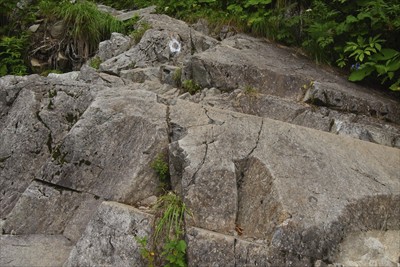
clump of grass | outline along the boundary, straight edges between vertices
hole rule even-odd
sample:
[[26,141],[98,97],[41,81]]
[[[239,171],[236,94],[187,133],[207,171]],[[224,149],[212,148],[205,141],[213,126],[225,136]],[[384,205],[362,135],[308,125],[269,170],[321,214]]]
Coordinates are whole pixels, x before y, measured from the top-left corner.
[[245,95],[252,96],[257,96],[259,93],[258,89],[254,87],[250,86],[246,86],[244,89],[244,91],[243,91]]
[[99,69],[101,62],[102,64],[102,59],[101,61],[100,57],[97,56],[91,59],[89,64],[90,66],[91,67],[97,70]]
[[155,205],[156,215],[155,226],[150,243],[146,237],[137,239],[140,246],[140,252],[142,256],[147,262],[149,267],[158,266],[173,266],[186,267],[186,252],[187,244],[183,238],[184,230],[184,218],[185,214],[190,214],[186,206],[180,198],[179,196],[172,192],[168,192],[168,193],[160,197]]
[[149,23],[145,22],[141,22],[138,27],[138,28],[133,31],[130,35],[133,39],[136,45],[137,44],[141,41],[141,40],[144,34],[147,30],[151,29],[151,25]]
[[173,79],[177,87],[180,88],[182,85],[181,79],[182,75],[182,70],[183,69],[179,68],[178,69],[177,68],[173,74]]
[[63,1],[61,5],[57,8],[55,10],[56,17],[62,18],[67,30],[67,36],[71,37],[74,45],[77,50],[77,54],[86,59],[97,49],[99,42],[108,38],[112,32],[123,32],[124,28],[123,23],[109,14],[104,13],[98,10],[97,6],[93,3],[88,1],[77,1],[76,3],[72,3],[69,1]]
[[199,86],[195,81],[191,80],[185,80],[182,84],[182,86],[185,92],[188,92],[192,95],[196,93],[201,90],[200,84]]

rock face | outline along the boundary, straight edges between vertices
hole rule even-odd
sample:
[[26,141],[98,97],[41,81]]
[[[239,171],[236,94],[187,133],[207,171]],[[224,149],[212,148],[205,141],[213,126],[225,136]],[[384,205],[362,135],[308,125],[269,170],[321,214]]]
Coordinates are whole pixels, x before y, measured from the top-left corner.
[[[148,266],[146,260],[142,257],[139,239],[152,236],[155,216],[142,206],[153,206],[160,194],[160,181],[151,164],[160,152],[168,156],[171,186],[189,208],[191,215],[184,216],[188,266],[328,266],[334,263],[356,266],[396,266],[400,255],[397,249],[400,226],[400,101],[373,90],[351,84],[332,70],[324,70],[286,48],[244,35],[225,36],[219,41],[203,34],[208,32],[204,23],[193,26],[163,15],[153,15],[147,10],[138,13],[151,27],[136,45],[129,38],[118,33],[100,46],[99,56],[104,60],[98,72],[86,65],[79,71],[44,78],[36,75],[21,77],[7,76],[0,79],[0,246],[0,266]],[[180,87],[188,80],[202,89],[192,95]],[[122,20],[134,13],[115,12]]]

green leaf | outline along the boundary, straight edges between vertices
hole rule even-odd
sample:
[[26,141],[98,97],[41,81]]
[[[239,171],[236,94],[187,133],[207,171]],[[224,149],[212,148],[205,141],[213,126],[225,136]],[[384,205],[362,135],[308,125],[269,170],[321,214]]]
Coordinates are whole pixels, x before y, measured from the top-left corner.
[[377,71],[379,75],[385,74],[387,71],[387,70],[386,66],[378,64],[375,65],[376,71]]
[[355,16],[351,15],[350,15],[346,17],[346,23],[350,23],[349,24],[351,23],[358,22],[358,20]]
[[178,244],[177,245],[177,249],[181,252],[185,252],[186,250],[186,246],[187,248],[186,242],[183,240],[179,240]]
[[353,82],[357,81],[361,81],[362,80],[369,75],[370,75],[375,68],[373,66],[367,65],[357,70],[353,71],[350,75],[348,79]]
[[400,80],[398,80],[398,81],[390,86],[389,89],[393,91],[400,91]]
[[400,54],[399,53],[399,52],[393,49],[385,48],[383,49],[382,49],[377,53],[371,56],[370,59],[376,62],[379,61],[385,61],[390,59]]
[[400,59],[396,60],[391,62],[392,63],[387,64],[387,70],[390,71],[398,71],[396,70],[400,69]]

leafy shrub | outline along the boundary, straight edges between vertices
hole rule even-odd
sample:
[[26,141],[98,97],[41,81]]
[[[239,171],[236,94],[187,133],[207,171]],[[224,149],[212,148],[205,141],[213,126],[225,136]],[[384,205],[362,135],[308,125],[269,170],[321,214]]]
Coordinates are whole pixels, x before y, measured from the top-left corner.
[[100,57],[97,56],[91,59],[89,64],[90,66],[91,67],[97,70],[99,69],[100,65],[102,62],[100,58]]
[[185,92],[189,92],[192,95],[196,93],[201,90],[200,84],[199,86],[195,81],[191,80],[185,80],[184,82],[183,80],[182,86]]
[[159,153],[156,157],[152,162],[151,164],[151,168],[156,172],[160,180],[162,189],[168,189],[170,180],[169,169],[169,167],[167,157],[164,153]]
[[5,36],[1,38],[0,43],[0,77],[8,74],[15,75],[23,75],[27,73],[28,69],[25,64],[23,57],[24,51],[27,45],[27,41],[28,39],[27,35],[21,35],[20,37],[14,36],[9,37]]

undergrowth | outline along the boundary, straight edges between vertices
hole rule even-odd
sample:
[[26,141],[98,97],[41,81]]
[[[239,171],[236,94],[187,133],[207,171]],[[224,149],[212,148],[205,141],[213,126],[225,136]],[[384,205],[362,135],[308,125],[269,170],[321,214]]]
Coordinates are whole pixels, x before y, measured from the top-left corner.
[[164,185],[164,194],[159,197],[157,202],[153,208],[155,212],[155,220],[151,237],[138,238],[137,241],[139,243],[141,256],[145,260],[149,267],[159,266],[174,267],[187,267],[186,254],[187,243],[184,239],[184,215],[190,214],[185,204],[178,195],[166,188],[171,188],[169,178],[169,170],[166,155],[160,152],[151,164],[152,169],[156,172],[162,185]]

